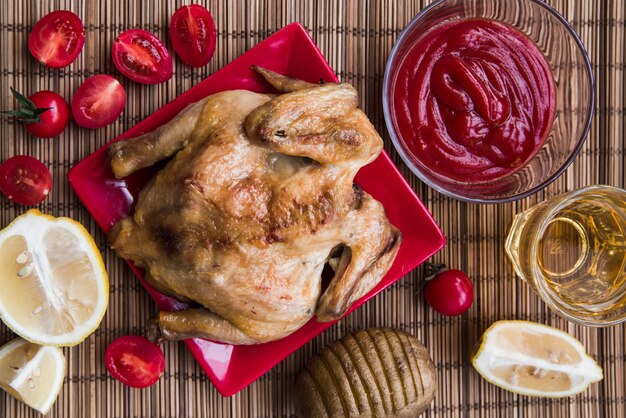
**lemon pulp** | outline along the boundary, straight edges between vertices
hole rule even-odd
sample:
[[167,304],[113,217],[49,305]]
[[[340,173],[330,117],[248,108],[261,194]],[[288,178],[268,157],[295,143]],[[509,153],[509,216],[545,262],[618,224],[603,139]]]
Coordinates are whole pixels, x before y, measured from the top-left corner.
[[79,223],[67,218],[55,218],[42,214],[36,210],[30,210],[0,232],[0,284],[4,290],[0,294],[0,315],[6,324],[24,339],[46,345],[74,345],[82,341],[99,325],[108,305],[108,280],[101,256],[90,235]]
[[47,413],[55,401],[60,391],[65,375],[65,357],[59,348],[55,347],[41,346],[27,341],[21,338],[16,338],[0,348],[0,387],[16,398],[37,410],[43,414]]
[[524,321],[499,321],[492,325],[483,335],[481,344],[472,360],[473,367],[488,381],[512,392],[534,396],[553,397],[569,396],[584,391],[590,384],[603,378],[603,371],[592,358],[588,355],[580,342],[570,335],[557,329],[540,324]]

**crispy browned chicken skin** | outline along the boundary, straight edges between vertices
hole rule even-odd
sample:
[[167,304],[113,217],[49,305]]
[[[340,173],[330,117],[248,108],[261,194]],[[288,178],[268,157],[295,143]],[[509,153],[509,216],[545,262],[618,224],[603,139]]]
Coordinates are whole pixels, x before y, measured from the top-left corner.
[[[119,255],[146,269],[146,280],[161,292],[201,306],[183,311],[160,312],[154,324],[152,338],[179,339],[199,337],[235,344],[254,344],[283,338],[302,326],[315,314],[320,322],[339,318],[353,302],[375,287],[390,267],[402,240],[399,231],[387,220],[382,205],[352,183],[356,172],[379,155],[383,142],[357,103],[357,93],[349,84],[310,84],[255,67],[282,94],[274,96],[242,90],[220,92],[191,105],[159,129],[136,138],[112,144],[109,151],[113,170],[118,179],[174,155],[173,159],[141,190],[133,216],[118,221],[109,234],[110,245]],[[322,271],[327,261],[336,272],[327,289],[322,295]]]

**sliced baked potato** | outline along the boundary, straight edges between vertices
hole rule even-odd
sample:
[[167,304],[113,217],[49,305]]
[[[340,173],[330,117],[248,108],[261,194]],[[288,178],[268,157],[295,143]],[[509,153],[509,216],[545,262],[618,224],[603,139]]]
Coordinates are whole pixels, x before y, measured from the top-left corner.
[[297,416],[303,418],[342,417],[416,417],[426,410],[435,396],[436,388],[436,375],[434,365],[425,347],[413,336],[400,330],[388,328],[369,328],[346,336],[325,348],[317,355],[311,358],[297,378],[295,393]]

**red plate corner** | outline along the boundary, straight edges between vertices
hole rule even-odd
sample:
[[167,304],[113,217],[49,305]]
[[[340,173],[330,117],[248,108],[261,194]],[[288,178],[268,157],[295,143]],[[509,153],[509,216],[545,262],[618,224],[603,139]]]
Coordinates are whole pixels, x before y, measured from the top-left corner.
[[[299,23],[293,23],[280,30],[217,72],[207,78],[114,140],[127,139],[155,129],[173,117],[189,104],[213,93],[231,89],[245,89],[265,93],[270,87],[249,66],[256,64],[283,74],[314,82],[321,80],[332,82],[337,78],[304,28]],[[356,179],[360,186],[383,204],[390,221],[402,231],[403,241],[392,268],[378,286],[351,307],[350,312],[399,279],[443,247],[445,238],[430,214],[384,151],[377,160],[360,170]],[[333,324],[319,323],[313,319],[298,331],[279,341],[251,346],[236,346],[198,339],[184,341],[221,395],[230,396],[241,390],[300,347]],[[107,232],[115,222],[128,215],[139,191],[156,172],[156,168],[147,168],[123,180],[116,180],[111,172],[109,159],[106,153],[107,145],[78,163],[68,174],[68,178],[77,195],[101,227]],[[184,304],[157,292],[144,281],[142,270],[130,266],[162,310],[183,309]]]

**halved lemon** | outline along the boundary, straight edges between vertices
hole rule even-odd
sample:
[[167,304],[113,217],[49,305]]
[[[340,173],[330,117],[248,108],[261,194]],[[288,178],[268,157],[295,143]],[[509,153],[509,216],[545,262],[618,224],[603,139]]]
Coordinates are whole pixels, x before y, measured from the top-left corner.
[[101,255],[89,233],[81,224],[68,218],[55,218],[32,209],[17,218],[0,233],[0,316],[7,326],[26,340],[44,345],[65,346],[75,345],[82,341],[98,327],[108,306],[108,279]]
[[569,334],[554,328],[540,324],[526,321],[498,321],[483,333],[481,344],[472,360],[473,367],[488,381],[504,389],[520,394],[545,397],[564,397],[582,392],[592,383],[602,380],[603,372],[596,362],[588,355],[580,342]]
[[10,394],[43,414],[47,413],[57,398],[62,386],[66,368],[64,355],[60,349],[56,347],[42,346],[29,342],[21,338],[17,338],[0,347],[0,387]]

